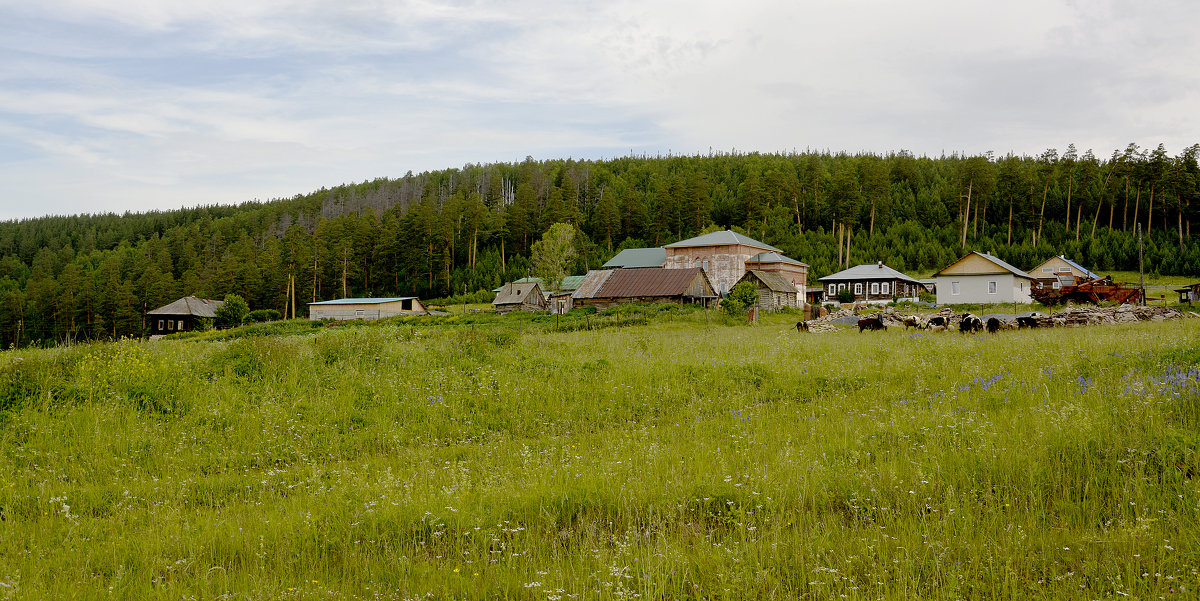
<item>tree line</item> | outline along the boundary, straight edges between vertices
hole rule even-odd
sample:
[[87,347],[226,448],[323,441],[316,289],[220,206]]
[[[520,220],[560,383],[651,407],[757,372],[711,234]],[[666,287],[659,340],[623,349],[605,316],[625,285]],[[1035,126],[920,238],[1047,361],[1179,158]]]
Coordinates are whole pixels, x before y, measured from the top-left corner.
[[575,227],[572,274],[595,268],[624,248],[662,245],[719,228],[731,228],[768,243],[810,266],[810,282],[843,266],[881,261],[903,271],[922,273],[942,267],[971,249],[991,252],[1021,268],[1061,253],[1097,271],[1137,269],[1137,226],[1144,230],[1147,270],[1179,275],[1200,275],[1200,247],[1189,232],[1198,207],[1200,144],[1172,156],[1161,144],[1151,151],[1132,144],[1103,159],[1069,145],[1063,153],[1051,148],[1037,156],[915,156],[903,150],[885,155],[814,152],[779,154],[720,153],[695,156],[633,156],[603,160],[525,160],[518,163],[480,164],[345,185],[275,201],[138,213],[45,217],[0,223],[0,343],[5,346],[145,335],[146,312],[187,294],[219,299],[233,292],[254,308],[284,310],[292,287],[302,316],[307,302],[350,296],[416,295],[425,299],[490,289],[532,273],[531,248],[555,222]]

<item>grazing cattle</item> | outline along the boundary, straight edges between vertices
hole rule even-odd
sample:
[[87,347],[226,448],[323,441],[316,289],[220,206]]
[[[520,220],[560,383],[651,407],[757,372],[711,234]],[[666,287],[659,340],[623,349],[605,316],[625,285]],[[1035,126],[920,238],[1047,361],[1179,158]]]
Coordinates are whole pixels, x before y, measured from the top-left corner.
[[1001,329],[1002,323],[998,318],[992,317],[987,320],[986,325],[986,329],[988,333],[994,333]]
[[906,330],[910,328],[919,328],[921,325],[920,319],[914,315],[912,316],[907,316],[902,319],[904,325]]
[[886,331],[886,327],[880,315],[877,315],[872,317],[860,319],[858,322],[860,333],[865,330],[881,330]]
[[959,326],[960,332],[965,333],[983,331],[984,325],[980,318],[969,313],[967,313],[962,315]]
[[931,317],[926,323],[925,326],[926,329],[937,330],[944,330],[949,328],[949,318],[939,315]]
[[1018,317],[1016,321],[1017,321],[1018,328],[1037,328],[1039,324],[1035,318],[1031,316],[1025,316],[1023,317]]
[[798,333],[801,332],[809,332],[809,327],[807,321],[799,321],[796,325],[796,329]]

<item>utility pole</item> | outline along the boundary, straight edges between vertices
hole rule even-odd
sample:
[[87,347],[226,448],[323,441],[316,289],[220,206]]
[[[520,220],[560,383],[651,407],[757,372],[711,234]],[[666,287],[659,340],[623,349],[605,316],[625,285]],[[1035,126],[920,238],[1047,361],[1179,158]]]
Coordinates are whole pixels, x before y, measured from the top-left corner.
[[1146,307],[1146,296],[1144,282],[1144,256],[1140,221],[1136,224],[1138,240],[1139,264],[1139,285],[1141,300],[1140,304]]

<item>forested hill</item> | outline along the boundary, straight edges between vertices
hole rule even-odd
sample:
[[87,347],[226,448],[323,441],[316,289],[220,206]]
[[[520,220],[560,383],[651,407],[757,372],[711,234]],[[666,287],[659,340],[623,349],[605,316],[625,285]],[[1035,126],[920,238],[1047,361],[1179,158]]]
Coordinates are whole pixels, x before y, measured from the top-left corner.
[[839,239],[848,231],[851,264],[883,261],[898,269],[918,273],[940,268],[968,250],[990,251],[1024,269],[1060,253],[1097,270],[1137,269],[1136,222],[1145,229],[1147,269],[1166,274],[1200,275],[1200,246],[1190,233],[1200,189],[1199,144],[1171,157],[1161,145],[1151,152],[1132,144],[1103,160],[1087,152],[1049,150],[1037,157],[915,157],[910,154],[725,154],[678,157],[630,157],[599,161],[555,160],[479,165],[342,186],[284,200],[141,214],[52,217],[0,223],[0,344],[7,345],[144,334],[144,312],[187,294],[216,299],[234,291],[255,308],[283,309],[289,277],[294,275],[299,302],[354,296],[414,295],[433,297],[490,288],[530,272],[530,247],[553,222],[573,222],[580,230],[576,274],[599,265],[622,248],[661,245],[717,227],[731,227],[777,247],[811,266],[811,280],[837,270]]

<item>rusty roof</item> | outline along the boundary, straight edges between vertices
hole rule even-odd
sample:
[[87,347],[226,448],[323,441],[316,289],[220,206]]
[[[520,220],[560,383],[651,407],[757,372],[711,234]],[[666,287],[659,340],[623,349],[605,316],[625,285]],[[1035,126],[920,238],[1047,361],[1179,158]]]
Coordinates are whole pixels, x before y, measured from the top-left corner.
[[[702,268],[695,267],[683,269],[639,268],[612,270],[595,292],[584,298],[672,297],[685,295],[697,278],[704,278],[707,295],[715,296]],[[580,291],[585,287],[581,286]]]

